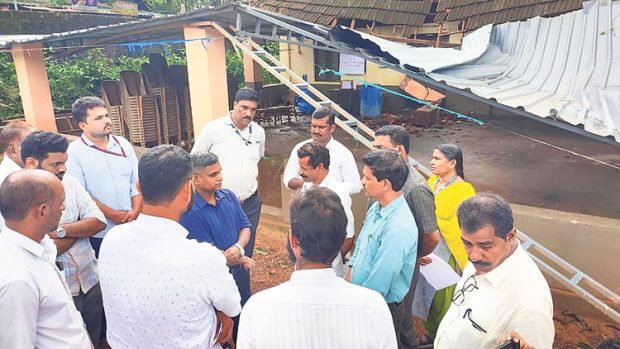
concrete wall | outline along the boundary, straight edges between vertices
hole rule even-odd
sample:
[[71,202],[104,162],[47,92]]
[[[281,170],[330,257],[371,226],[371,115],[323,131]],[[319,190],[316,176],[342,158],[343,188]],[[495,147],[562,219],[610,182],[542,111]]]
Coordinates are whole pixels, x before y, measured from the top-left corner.
[[[620,262],[620,220],[599,217],[512,204],[515,220],[515,226],[535,240],[614,292],[620,295],[620,273],[618,269]],[[552,286],[562,288],[558,283],[548,278]]]

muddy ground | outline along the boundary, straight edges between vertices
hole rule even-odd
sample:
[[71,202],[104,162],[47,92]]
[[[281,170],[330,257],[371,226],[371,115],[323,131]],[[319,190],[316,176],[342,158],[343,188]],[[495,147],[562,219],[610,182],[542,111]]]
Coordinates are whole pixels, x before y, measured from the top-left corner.
[[[261,222],[258,229],[254,258],[256,262],[256,266],[251,276],[253,293],[275,286],[288,280],[294,268],[290,263],[285,249],[286,235],[286,226],[273,217],[263,215],[260,219],[266,223]],[[556,334],[554,349],[571,349],[575,348],[584,349],[596,348],[596,345],[606,338],[620,335],[620,327],[599,319],[567,313],[563,314],[556,312],[554,319]],[[424,336],[422,322],[418,319],[414,325],[419,337]]]

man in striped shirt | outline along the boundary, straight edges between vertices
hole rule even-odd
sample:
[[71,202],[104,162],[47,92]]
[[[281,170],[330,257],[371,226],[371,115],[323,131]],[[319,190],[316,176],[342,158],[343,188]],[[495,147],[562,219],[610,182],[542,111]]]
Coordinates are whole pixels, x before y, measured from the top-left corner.
[[93,250],[89,241],[89,237],[99,232],[105,228],[105,217],[90,196],[77,180],[70,176],[65,176],[68,142],[64,136],[56,133],[38,131],[27,136],[22,143],[21,155],[26,169],[41,169],[52,173],[61,180],[65,191],[64,209],[61,216],[59,228],[48,234],[57,246],[58,259],[64,271],[64,275],[76,307],[80,312],[92,342],[99,343],[103,305],[97,270],[97,261]]

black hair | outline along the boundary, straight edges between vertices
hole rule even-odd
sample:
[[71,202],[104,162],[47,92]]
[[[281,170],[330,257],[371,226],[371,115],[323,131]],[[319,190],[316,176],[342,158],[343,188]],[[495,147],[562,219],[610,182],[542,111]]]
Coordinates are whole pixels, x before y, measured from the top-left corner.
[[313,112],[312,117],[314,119],[322,119],[326,117],[328,117],[328,124],[332,126],[335,122],[335,120],[337,113],[333,110],[327,107],[320,107]]
[[400,145],[404,147],[406,154],[409,154],[409,148],[410,144],[409,135],[408,131],[402,126],[396,125],[385,125],[379,129],[375,132],[375,136],[389,136],[391,142],[394,147]]
[[374,176],[379,181],[387,179],[391,184],[393,192],[401,190],[407,179],[409,172],[409,168],[402,158],[395,150],[385,149],[379,149],[371,151],[362,157],[363,163],[370,168]]
[[302,256],[309,261],[326,264],[330,264],[336,257],[346,237],[347,218],[338,195],[329,189],[320,187],[313,187],[291,202],[290,211],[291,232],[298,240]]
[[330,154],[328,149],[324,146],[316,142],[310,142],[303,145],[297,150],[297,154],[299,159],[308,157],[310,166],[316,168],[319,164],[323,164],[324,168],[329,170],[330,162]]
[[464,173],[463,160],[463,156],[462,151],[458,145],[449,143],[447,144],[442,144],[436,147],[448,160],[456,160],[456,170],[457,174],[463,179],[465,179]]
[[260,98],[258,93],[254,90],[248,87],[244,87],[240,89],[239,89],[235,95],[234,103],[235,102],[237,102],[245,100],[256,102],[258,103]]
[[598,345],[596,349],[620,349],[620,337],[616,337],[614,338],[610,338],[606,339],[600,343]]
[[81,122],[86,122],[87,114],[88,110],[98,107],[105,107],[105,103],[101,98],[93,96],[79,97],[72,105],[72,115],[75,122],[79,124]]
[[209,166],[216,164],[220,159],[215,154],[205,151],[197,151],[190,154],[192,165],[194,170],[203,169]]
[[188,153],[180,147],[172,145],[161,145],[150,149],[141,158],[138,165],[138,173],[141,190],[144,202],[153,205],[172,201],[179,192],[184,184],[192,178],[192,165],[190,157]]
[[0,153],[5,152],[7,147],[9,146],[11,142],[17,139],[21,139],[23,132],[32,128],[32,127],[25,122],[20,120],[16,120],[10,122],[6,124],[0,132]]
[[35,207],[50,202],[54,195],[53,189],[40,176],[32,175],[32,171],[43,171],[41,170],[22,170],[9,175],[0,186],[0,212],[5,220],[18,221],[24,219],[29,212]]
[[42,131],[35,131],[23,139],[21,147],[21,159],[25,162],[26,158],[31,157],[35,158],[40,162],[46,159],[49,153],[66,153],[69,143],[65,137],[57,133]]
[[495,235],[505,240],[508,234],[513,228],[513,214],[510,205],[501,197],[493,193],[481,193],[462,202],[458,208],[457,214],[459,225],[463,233],[473,233],[489,225],[493,227],[495,231]]

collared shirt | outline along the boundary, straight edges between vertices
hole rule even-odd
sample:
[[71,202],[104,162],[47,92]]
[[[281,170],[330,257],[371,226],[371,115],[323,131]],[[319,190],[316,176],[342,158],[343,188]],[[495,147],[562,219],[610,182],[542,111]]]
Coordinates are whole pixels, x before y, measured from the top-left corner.
[[230,114],[212,121],[206,124],[192,149],[192,153],[199,151],[208,151],[218,156],[222,168],[223,188],[230,189],[237,197],[241,201],[245,200],[254,194],[258,187],[258,163],[265,153],[265,133],[263,128],[253,121],[243,130],[238,129],[233,123]]
[[424,234],[429,234],[438,230],[437,219],[435,213],[435,203],[434,196],[426,180],[416,169],[416,161],[409,157],[409,174],[406,182],[401,190],[414,217],[419,231]]
[[[4,153],[2,162],[0,164],[0,186],[3,182],[9,175],[22,169],[20,166],[11,159],[9,157],[6,153]],[[0,213],[0,231],[2,231],[5,222],[3,217]]]
[[[115,210],[123,210],[128,211],[132,209],[132,197],[139,195],[136,185],[138,178],[138,161],[132,145],[125,139],[119,136],[110,136],[106,151],[94,148],[95,144],[84,135],[70,143],[68,150],[67,172],[79,182],[93,198]],[[108,218],[106,228],[93,237],[103,238],[109,229],[116,225]]]
[[224,255],[212,245],[187,239],[188,231],[175,221],[159,217],[141,214],[136,220],[113,228],[102,242],[99,259],[100,282],[107,322],[107,340],[112,348],[221,348],[215,343],[216,325],[215,308],[232,317],[238,315],[241,309],[239,292],[233,278],[229,273]]
[[0,348],[93,348],[81,317],[75,306],[62,274],[54,264],[56,248],[52,240],[46,237],[39,243],[5,226],[0,236],[0,296]]
[[[354,228],[354,217],[352,211],[352,200],[350,196],[344,183],[339,181],[333,176],[332,177],[331,170],[328,174],[318,186],[321,187],[327,188],[335,192],[339,197],[342,204],[348,221],[346,229],[346,238],[350,238],[354,237],[355,233]],[[302,193],[314,186],[311,182],[305,182],[301,189]]]
[[241,315],[237,345],[239,349],[269,348],[273,349],[306,348],[398,348],[391,316],[387,306],[382,297],[374,291],[351,284],[336,276],[330,268],[324,269],[300,270],[293,272],[290,280],[277,286],[253,295],[246,304]]
[[189,233],[188,238],[196,240],[200,242],[207,242],[215,246],[220,250],[225,250],[237,243],[240,230],[251,227],[251,224],[246,215],[243,211],[234,193],[227,189],[223,189],[215,192],[216,205],[209,204],[197,191],[194,195],[194,204],[190,211],[189,211],[181,217],[180,223]]
[[382,209],[379,202],[374,203],[367,212],[366,219],[358,238],[354,253],[348,264],[353,268],[350,282],[378,291],[388,303],[401,302],[409,289],[417,257],[417,244],[418,232],[415,220],[407,205],[405,198],[401,195]]
[[[63,263],[65,277],[70,290],[73,296],[77,296],[81,289],[84,294],[98,283],[97,261],[95,255],[88,238],[81,238],[76,241],[67,251],[56,259]],[[67,174],[62,179],[65,193],[65,209],[62,213],[60,224],[67,224],[90,218],[95,218],[104,224],[106,224],[105,216],[85,190],[76,179]]]
[[[360,192],[362,188],[360,176],[354,157],[350,150],[332,137],[325,147],[329,150],[330,156],[330,162],[329,171],[338,181],[343,182],[349,194],[354,194]],[[300,178],[297,152],[300,147],[305,144],[314,141],[310,139],[299,143],[294,147],[292,151],[284,171],[283,180],[284,185],[288,187],[288,182],[294,178]]]
[[[464,302],[458,306],[451,304],[438,329],[434,347],[439,349],[460,348],[495,348],[499,339],[505,338],[514,330],[529,344],[538,349],[551,349],[554,337],[553,306],[549,287],[541,272],[527,253],[519,244],[514,252],[491,272],[475,277],[478,288],[464,294]],[[472,263],[467,263],[461,279],[456,288],[457,292],[462,289],[464,284],[476,271]],[[487,333],[473,327],[472,320]]]
[[[352,200],[343,182],[336,180],[329,171],[328,174],[319,185],[319,187],[327,188],[335,192],[339,197],[344,209],[345,214],[347,218],[346,234],[346,238],[353,238],[355,234],[354,227],[354,217],[352,211]],[[339,252],[336,257],[332,262],[332,268],[339,277],[345,277],[342,256]],[[305,182],[300,191],[303,193],[313,187],[315,185],[310,182]]]

